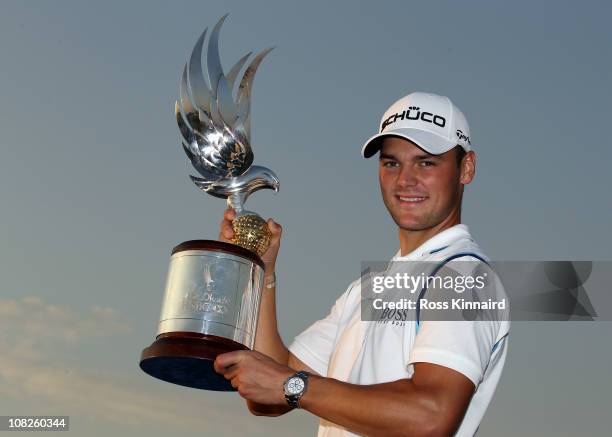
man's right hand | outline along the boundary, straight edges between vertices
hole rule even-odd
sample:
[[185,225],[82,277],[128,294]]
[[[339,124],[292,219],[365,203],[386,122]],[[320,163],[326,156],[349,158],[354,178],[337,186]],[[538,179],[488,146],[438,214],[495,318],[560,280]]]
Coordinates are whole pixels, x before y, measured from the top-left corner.
[[[265,275],[272,275],[275,271],[275,265],[280,245],[282,230],[282,226],[270,218],[269,217],[267,224],[271,234],[270,246],[267,250],[261,257],[265,265]],[[234,236],[234,232],[232,226],[232,221],[236,215],[235,211],[231,208],[227,208],[224,213],[223,219],[220,224],[220,229],[219,240],[231,243],[231,240]]]

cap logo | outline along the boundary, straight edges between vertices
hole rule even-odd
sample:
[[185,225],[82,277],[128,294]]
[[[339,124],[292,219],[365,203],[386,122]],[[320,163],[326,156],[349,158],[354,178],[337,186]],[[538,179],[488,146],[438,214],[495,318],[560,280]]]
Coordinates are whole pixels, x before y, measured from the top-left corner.
[[380,131],[382,132],[389,125],[394,123],[398,120],[420,120],[425,122],[432,123],[440,127],[445,127],[446,119],[442,116],[438,115],[434,115],[433,113],[425,111],[421,112],[420,107],[410,106],[407,110],[400,112],[394,114],[388,117],[382,124]]
[[457,129],[456,134],[460,140],[464,140],[465,141],[469,144],[471,145],[470,139],[469,136],[465,135],[460,129]]

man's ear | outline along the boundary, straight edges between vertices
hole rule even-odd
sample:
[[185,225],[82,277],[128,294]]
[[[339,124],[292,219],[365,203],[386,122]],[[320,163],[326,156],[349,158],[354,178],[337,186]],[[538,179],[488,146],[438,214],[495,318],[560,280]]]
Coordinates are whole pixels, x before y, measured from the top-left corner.
[[460,165],[460,183],[464,184],[469,184],[473,179],[475,175],[476,169],[476,156],[474,151],[469,151],[463,158]]

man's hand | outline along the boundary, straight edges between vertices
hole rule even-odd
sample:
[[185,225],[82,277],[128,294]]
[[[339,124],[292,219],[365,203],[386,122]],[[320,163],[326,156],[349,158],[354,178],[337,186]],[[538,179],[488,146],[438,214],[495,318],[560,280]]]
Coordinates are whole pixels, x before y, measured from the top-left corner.
[[279,364],[271,358],[256,351],[235,351],[218,355],[214,363],[214,370],[221,374],[227,379],[231,381],[231,385],[236,388],[241,396],[246,399],[263,405],[286,405],[283,387],[283,382],[296,372],[289,367]]
[[[280,245],[282,230],[282,226],[270,218],[266,221],[271,234],[270,246],[267,251],[261,257],[265,265],[265,269],[266,273],[273,273],[275,270],[275,265]],[[234,236],[234,232],[232,226],[232,221],[236,215],[235,211],[231,208],[227,208],[224,213],[224,216],[220,224],[220,229],[219,240],[227,242],[231,242],[231,240]]]

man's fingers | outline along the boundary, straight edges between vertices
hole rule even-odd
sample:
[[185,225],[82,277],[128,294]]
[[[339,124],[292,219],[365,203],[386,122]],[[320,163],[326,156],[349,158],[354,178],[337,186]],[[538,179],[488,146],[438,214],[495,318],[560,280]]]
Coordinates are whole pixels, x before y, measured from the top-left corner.
[[224,213],[223,219],[220,224],[220,230],[219,239],[223,241],[230,241],[234,237],[234,233],[232,225],[232,221],[235,217],[235,212],[232,208],[227,208]]
[[223,373],[222,374],[226,379],[231,380],[235,378],[239,373],[240,369],[238,365],[234,365],[225,368]]
[[271,231],[273,235],[278,236],[282,233],[282,226],[271,218],[269,218],[267,222],[270,230]]
[[217,373],[223,374],[227,372],[229,367],[237,364],[244,359],[246,351],[235,351],[226,353],[217,356],[214,362],[214,368]]
[[280,241],[282,232],[282,226],[274,221],[274,220],[270,218],[267,220],[267,224],[271,234],[272,243],[277,243]]
[[231,240],[234,236],[234,232],[231,224],[232,223],[225,219],[221,222],[220,227],[220,239],[225,240]]

